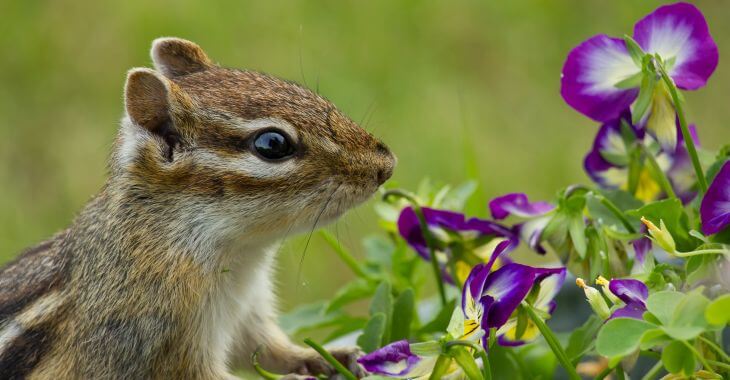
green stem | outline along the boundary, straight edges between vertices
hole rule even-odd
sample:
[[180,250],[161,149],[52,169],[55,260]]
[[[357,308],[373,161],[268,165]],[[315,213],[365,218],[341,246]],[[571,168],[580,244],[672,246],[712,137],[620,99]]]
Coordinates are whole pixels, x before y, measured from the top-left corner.
[[304,339],[304,343],[311,347],[321,355],[335,370],[349,380],[357,380],[356,376],[346,368],[324,348],[309,338]]
[[260,347],[252,354],[251,358],[252,366],[257,374],[262,378],[266,380],[277,380],[282,378],[282,375],[275,374],[266,370],[259,364],[258,360],[258,356],[260,352]]
[[643,380],[653,380],[659,373],[662,370],[663,366],[663,362],[661,361],[657,361],[653,367],[640,379]]
[[726,371],[730,370],[730,364],[725,363],[712,360],[708,360],[708,363],[711,364],[716,367],[721,368]]
[[608,366],[598,374],[594,379],[595,380],[602,380],[608,376],[613,370],[615,368],[611,367]]
[[438,289],[441,302],[443,307],[447,304],[447,300],[445,292],[445,286],[436,257],[434,247],[434,242],[432,234],[431,234],[419,203],[413,195],[401,190],[397,189],[386,191],[383,197],[384,201],[393,196],[407,200],[411,204],[418,219],[421,230],[429,250],[429,255],[434,275],[437,281]]
[[449,366],[452,359],[442,353],[437,359],[433,371],[429,377],[429,380],[440,380],[447,370]]
[[657,67],[658,71],[668,88],[678,115],[681,131],[696,174],[699,186],[702,193],[706,193],[708,186],[707,181],[704,175],[693,139],[689,130],[685,115],[676,85],[667,73],[662,64],[658,64]]
[[375,280],[372,276],[365,272],[361,265],[358,262],[348,251],[344,249],[337,239],[330,232],[325,230],[321,230],[320,234],[332,248],[335,252],[346,265],[358,276],[362,278],[370,280]]
[[541,333],[557,358],[568,374],[569,378],[573,380],[580,380],[581,378],[577,373],[574,366],[573,366],[564,350],[552,331],[537,314],[529,304],[523,302],[521,308],[526,311],[528,315]]
[[697,358],[702,364],[705,369],[710,372],[714,373],[713,369],[712,368],[700,352],[698,352],[694,346],[686,341],[681,341]]
[[482,360],[483,364],[482,369],[482,374],[485,380],[492,380],[491,369],[486,351],[479,345],[471,341],[458,340],[446,343],[446,350],[447,350],[454,346],[465,346],[474,349],[479,356]]
[[700,335],[699,338],[701,341],[710,347],[718,354],[722,357],[725,362],[730,362],[730,356],[726,353],[725,353],[723,349],[715,343],[713,342],[709,339],[705,337]]
[[678,199],[678,198],[673,188],[666,175],[659,165],[654,156],[651,152],[650,153],[643,144],[640,144],[646,158],[651,168],[655,178],[659,183],[660,186],[670,199]]
[[679,257],[688,257],[707,254],[722,254],[726,256],[730,255],[730,251],[726,249],[705,249],[703,250],[698,250],[686,252],[674,252],[673,255]]
[[619,364],[615,369],[617,380],[625,380],[625,374],[621,364]]
[[618,218],[629,233],[637,233],[637,231],[631,224],[624,214],[614,203],[604,196],[600,194],[594,193],[594,196]]

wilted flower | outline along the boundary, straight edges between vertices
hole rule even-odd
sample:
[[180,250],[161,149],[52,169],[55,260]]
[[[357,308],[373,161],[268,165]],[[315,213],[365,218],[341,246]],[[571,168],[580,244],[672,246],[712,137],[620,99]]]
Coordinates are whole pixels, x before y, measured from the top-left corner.
[[[624,39],[610,37],[606,35],[597,35],[583,42],[570,52],[563,67],[561,85],[561,94],[567,103],[580,112],[597,121],[606,122],[615,119],[633,104],[639,93],[639,87],[643,78],[641,58],[632,55]],[[659,55],[668,74],[680,89],[693,90],[703,87],[718,64],[718,49],[709,32],[708,26],[701,12],[693,5],[686,3],[678,3],[660,7],[635,24],[633,38],[645,54]],[[673,148],[675,144],[673,131],[674,121],[674,109],[665,85],[659,81],[650,95],[652,102],[647,127],[656,134],[663,146]]]
[[510,193],[492,199],[489,203],[489,207],[493,218],[497,220],[501,220],[513,215],[523,218],[530,218],[530,220],[516,225],[514,229],[519,236],[524,241],[534,250],[539,253],[544,254],[545,250],[540,244],[543,231],[551,219],[550,212],[555,209],[554,205],[544,201],[530,202],[526,194],[522,193]]
[[730,224],[730,161],[724,163],[720,170],[709,187],[701,203],[700,212],[702,224],[702,231],[708,235],[717,233],[721,231]]
[[667,252],[671,254],[676,252],[676,245],[674,240],[671,234],[667,228],[663,220],[660,220],[660,227],[658,227],[653,223],[646,218],[642,217],[641,222],[645,224],[650,235],[653,241],[659,246]]
[[[516,235],[508,228],[492,221],[475,218],[466,219],[464,215],[453,211],[431,209],[423,207],[422,211],[430,233],[436,240],[435,254],[438,262],[444,268],[453,255],[451,243],[467,242],[474,251],[475,256],[481,259],[488,260],[492,252],[488,252],[485,258],[480,253],[480,249],[490,240],[497,238],[506,239],[506,243],[499,246],[500,253],[508,252],[518,245],[519,241]],[[398,229],[400,234],[413,249],[425,260],[430,260],[429,250],[417,216],[413,208],[409,207],[402,210],[398,220]],[[450,276],[445,276],[446,280],[450,280]],[[498,247],[490,247],[494,250]]]
[[[697,194],[693,189],[696,181],[688,152],[680,130],[676,125],[674,132],[677,136],[678,143],[676,147],[672,149],[659,147],[654,138],[640,129],[630,124],[631,117],[629,113],[625,113],[618,119],[612,120],[603,124],[596,135],[591,151],[587,154],[584,160],[584,168],[593,181],[605,188],[627,190],[629,182],[629,171],[628,167],[631,159],[629,149],[622,135],[621,123],[625,122],[634,134],[652,153],[659,167],[665,172],[677,196],[686,204]],[[635,196],[639,199],[646,202],[656,200],[662,193],[661,187],[649,172],[646,162],[640,173]],[[696,145],[699,143],[695,127],[690,125],[690,132]]]
[[[481,335],[483,345],[486,349],[489,336],[489,329],[494,328],[498,329],[498,335],[511,330],[512,325],[507,326],[513,314],[521,303],[530,293],[534,286],[553,276],[556,278],[547,282],[544,290],[540,289],[534,304],[536,308],[543,308],[545,312],[550,313],[554,307],[552,300],[565,275],[565,268],[537,268],[515,263],[510,263],[491,273],[491,265],[497,257],[493,257],[489,263],[475,266],[464,284],[462,295],[462,309],[464,316],[464,334],[463,338],[467,339],[477,335]],[[522,337],[512,337],[518,339]]]
[[583,279],[577,277],[576,284],[583,289],[587,300],[594,311],[598,316],[604,319],[608,318],[610,315],[610,311],[608,305],[598,290],[592,287],[587,285]]
[[437,357],[422,357],[412,353],[408,340],[399,340],[359,358],[358,362],[370,373],[398,378],[415,378],[429,375],[434,366]]

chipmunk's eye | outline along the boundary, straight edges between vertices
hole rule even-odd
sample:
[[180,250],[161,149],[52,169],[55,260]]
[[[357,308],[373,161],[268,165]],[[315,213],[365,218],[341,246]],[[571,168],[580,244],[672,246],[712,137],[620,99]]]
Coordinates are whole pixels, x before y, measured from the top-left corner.
[[273,130],[268,130],[262,132],[256,136],[253,142],[253,147],[258,154],[264,158],[272,160],[278,160],[292,155],[295,151],[294,147],[286,136],[283,134]]

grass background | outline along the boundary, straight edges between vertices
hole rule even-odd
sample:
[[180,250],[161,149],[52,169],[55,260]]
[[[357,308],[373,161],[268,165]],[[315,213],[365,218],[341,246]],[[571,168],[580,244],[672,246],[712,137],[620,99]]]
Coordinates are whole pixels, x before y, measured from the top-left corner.
[[[550,197],[561,187],[586,180],[581,163],[598,126],[567,107],[559,96],[559,75],[566,53],[579,42],[599,32],[618,36],[631,31],[634,22],[657,6],[659,1],[541,0],[497,1],[285,1],[245,2],[237,0],[211,2],[126,0],[114,1],[0,1],[0,103],[0,263],[9,260],[21,250],[62,229],[105,180],[105,163],[122,111],[122,88],[128,68],[151,65],[148,53],[151,40],[160,36],[180,36],[200,43],[212,58],[224,65],[261,70],[315,87],[353,118],[384,139],[400,158],[393,180],[412,189],[424,177],[457,184],[476,174],[482,185],[480,193],[483,199],[511,191],[524,191],[536,199]],[[709,0],[696,2],[706,16],[721,53],[720,65],[706,89],[688,95],[690,120],[697,124],[704,147],[717,148],[728,141],[730,67],[723,55],[730,50],[730,2]],[[304,238],[291,239],[281,251],[279,281],[283,309],[333,295],[334,289],[352,276],[316,235],[303,258]],[[371,205],[365,205],[340,221],[336,227],[342,243],[359,253],[361,237],[377,230]],[[464,153],[472,149],[476,153],[477,171],[469,170]]]

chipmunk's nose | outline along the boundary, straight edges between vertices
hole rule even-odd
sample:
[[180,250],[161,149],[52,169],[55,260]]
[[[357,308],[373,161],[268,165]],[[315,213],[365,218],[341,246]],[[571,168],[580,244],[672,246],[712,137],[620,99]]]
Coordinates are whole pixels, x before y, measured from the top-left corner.
[[379,141],[377,145],[377,150],[380,162],[380,166],[377,170],[377,174],[376,175],[378,184],[381,185],[389,179],[392,175],[395,166],[397,161],[396,157],[393,154],[386,145]]

